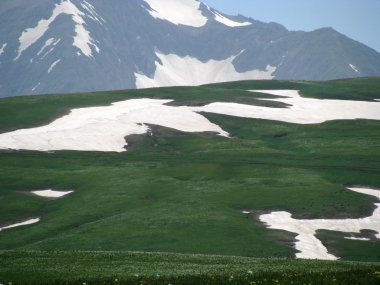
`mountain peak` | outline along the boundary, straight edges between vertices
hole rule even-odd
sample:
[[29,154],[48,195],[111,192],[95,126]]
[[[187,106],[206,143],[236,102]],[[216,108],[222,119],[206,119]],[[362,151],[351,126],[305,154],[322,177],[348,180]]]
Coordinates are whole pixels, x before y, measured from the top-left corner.
[[207,22],[207,17],[203,16],[202,12],[200,8],[201,2],[194,0],[144,0],[149,6],[148,10],[151,16],[158,19],[165,20],[177,25],[184,25],[196,27],[200,27],[204,26]]
[[103,0],[16,0],[3,0],[0,9],[0,97],[28,94],[79,92],[173,85],[194,85],[213,82],[253,79],[306,79],[318,80],[348,77],[380,75],[380,54],[337,33],[333,35],[323,28],[319,33],[290,32],[278,24],[260,22],[241,16],[228,16],[199,1],[189,0],[113,0],[112,5]]
[[[48,19],[40,19],[35,26],[29,27],[24,30],[19,38],[19,43],[20,43],[15,60],[18,60],[24,51],[41,39],[47,32],[51,24],[61,15],[69,15],[71,18],[75,26],[75,34],[73,38],[73,45],[80,50],[81,54],[88,56],[92,56],[92,48],[99,54],[99,48],[91,37],[85,26],[86,23],[84,19],[85,13],[81,10],[69,0],[61,0],[61,3],[56,4]],[[93,6],[85,0],[81,0],[81,8],[92,15],[89,16],[97,20],[102,19],[96,13]],[[47,40],[45,44],[48,44],[49,40]]]
[[241,22],[235,21],[207,5],[195,0],[143,0],[148,6],[147,11],[155,18],[167,21],[177,25],[182,25],[195,27],[199,28],[205,26],[210,19],[220,23],[231,27],[246,26],[252,24],[249,22]]

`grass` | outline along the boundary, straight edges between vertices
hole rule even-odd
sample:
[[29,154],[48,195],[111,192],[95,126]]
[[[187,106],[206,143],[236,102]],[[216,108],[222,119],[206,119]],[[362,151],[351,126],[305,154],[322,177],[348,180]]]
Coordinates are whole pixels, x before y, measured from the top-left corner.
[[261,259],[238,257],[191,255],[185,255],[161,253],[120,252],[13,252],[0,252],[0,281],[4,284],[39,284],[43,285],[52,284],[171,284],[213,284],[217,285],[230,284],[242,285],[263,284],[337,284],[348,285],[353,284],[372,285],[379,284],[380,278],[380,264],[345,262],[331,262],[296,260],[278,259]]
[[[291,212],[297,218],[356,218],[372,214],[374,198],[344,189],[346,185],[366,185],[380,189],[380,122],[366,120],[336,121],[313,125],[300,125],[271,121],[239,118],[213,114],[204,114],[212,121],[231,133],[232,140],[205,134],[192,134],[156,127],[153,136],[134,136],[132,148],[126,153],[109,153],[62,151],[51,153],[23,151],[0,151],[0,226],[35,217],[43,217],[39,223],[0,232],[0,250],[18,250],[12,253],[5,252],[8,260],[35,250],[48,251],[140,251],[275,258],[289,258],[294,256],[293,234],[266,228],[256,220],[259,213],[280,210]],[[142,97],[175,99],[175,104],[202,104],[216,100],[257,104],[258,94],[244,91],[248,89],[299,89],[304,96],[360,100],[380,99],[380,79],[365,78],[341,81],[319,82],[256,81],[226,83],[196,87],[179,87],[155,89],[9,98],[0,100],[0,132],[41,125],[67,113],[71,108],[109,104],[116,101]],[[348,241],[329,232],[322,239],[330,251],[339,253],[343,260],[380,261],[380,256],[371,253],[380,252],[380,242],[374,239],[364,255],[361,250],[363,242]],[[27,191],[47,188],[76,190],[73,194],[58,200],[48,200],[30,195]],[[241,214],[242,209],[253,210],[253,215]]]
[[329,247],[333,249],[335,254],[342,257],[347,260],[354,259],[360,261],[378,261],[380,258],[380,252],[378,249],[378,242],[374,235],[374,232],[368,231],[363,230],[360,237],[366,237],[370,239],[370,241],[348,240],[343,238],[347,236],[340,232],[326,231],[320,231],[317,236],[321,241]]

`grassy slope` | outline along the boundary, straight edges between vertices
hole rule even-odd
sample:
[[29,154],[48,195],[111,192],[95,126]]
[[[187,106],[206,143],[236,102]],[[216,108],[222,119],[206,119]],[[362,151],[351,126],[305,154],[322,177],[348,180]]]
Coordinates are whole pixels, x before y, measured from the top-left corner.
[[109,252],[50,252],[0,252],[0,281],[4,284],[37,284],[41,285],[54,284],[152,284],[200,284],[219,285],[228,284],[232,285],[277,284],[311,284],[320,285],[324,284],[347,285],[353,284],[370,285],[380,284],[380,265],[368,263],[333,262],[277,259],[260,259],[237,257],[190,255],[166,254],[161,253],[151,254],[147,253]]
[[[34,225],[0,232],[0,249],[47,250],[132,250],[233,255],[264,257],[290,257],[295,254],[291,244],[293,234],[265,229],[253,216],[240,214],[240,209],[252,209],[258,213],[274,210],[285,210],[293,213],[298,217],[358,217],[372,213],[374,198],[345,190],[344,185],[367,185],[380,188],[380,122],[360,120],[354,121],[337,121],[308,126],[207,114],[208,118],[230,132],[235,138],[229,139],[197,134],[186,134],[158,127],[153,137],[136,137],[132,149],[125,153],[56,152],[52,154],[32,152],[0,152],[0,225],[42,215],[42,221]],[[213,101],[234,101],[256,104],[260,95],[244,91],[248,89],[299,89],[304,96],[369,100],[380,97],[380,79],[355,79],[350,81],[308,82],[264,81],[229,83],[190,88],[172,88],[13,98],[0,100],[0,132],[40,125],[68,112],[70,108],[108,104],[115,101],[138,97],[167,98],[176,99],[175,104],[201,104]],[[343,236],[333,235],[333,242],[327,243],[329,249],[351,260],[367,260],[380,261],[380,242],[374,241],[364,257],[360,250],[362,242],[343,240]],[[25,191],[46,188],[75,189],[75,193],[63,199],[51,201],[26,195]]]

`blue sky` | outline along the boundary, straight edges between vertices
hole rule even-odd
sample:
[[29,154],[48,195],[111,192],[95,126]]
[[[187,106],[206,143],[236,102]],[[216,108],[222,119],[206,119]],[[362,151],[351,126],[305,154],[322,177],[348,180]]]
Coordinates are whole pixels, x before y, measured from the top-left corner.
[[338,31],[375,49],[380,52],[380,0],[201,0],[224,13],[233,15],[240,14],[265,22],[277,22],[283,25],[290,30],[299,30],[310,31],[322,27],[332,27]]

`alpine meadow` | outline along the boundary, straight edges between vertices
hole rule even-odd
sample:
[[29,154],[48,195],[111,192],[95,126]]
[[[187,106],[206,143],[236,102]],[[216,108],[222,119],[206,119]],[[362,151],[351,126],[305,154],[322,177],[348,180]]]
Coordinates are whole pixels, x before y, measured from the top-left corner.
[[[3,251],[0,278],[22,284],[38,276],[45,276],[41,280],[48,282],[51,271],[50,266],[64,266],[62,276],[66,276],[65,270],[78,272],[70,277],[58,277],[58,282],[109,280],[110,277],[134,283],[147,279],[148,284],[155,284],[189,275],[190,281],[179,281],[180,285],[203,276],[208,281],[217,278],[216,284],[230,284],[220,277],[235,271],[238,278],[237,284],[246,284],[244,273],[251,271],[261,276],[258,280],[277,278],[280,268],[290,266],[285,272],[297,272],[309,280],[322,273],[347,285],[346,274],[359,271],[358,279],[364,282],[378,282],[379,264],[309,262],[314,269],[309,273],[308,262],[292,262],[287,259],[295,256],[295,233],[268,228],[260,219],[261,215],[275,211],[288,211],[297,219],[354,219],[371,216],[376,198],[349,190],[345,187],[367,186],[379,189],[379,154],[380,122],[372,120],[337,120],[316,124],[297,124],[208,113],[201,114],[230,134],[228,138],[210,133],[188,133],[152,124],[146,134],[126,136],[128,144],[125,152],[53,151],[46,152],[6,150],[1,151],[1,224],[37,218],[42,219],[34,224],[1,231],[0,246]],[[0,101],[2,133],[47,124],[77,108],[105,106],[115,102],[139,98],[172,99],[170,106],[201,106],[213,101],[265,106],[269,109],[287,107],[275,102],[273,95],[245,91],[250,90],[290,89],[300,90],[301,96],[327,100],[332,99],[372,102],[378,95],[380,79],[353,79],[323,82],[269,81],[250,81],[191,87],[176,87],[138,90],[9,98]],[[316,234],[330,252],[342,260],[379,262],[380,243],[371,229],[364,229],[359,233],[319,230]],[[60,199],[41,197],[30,192],[39,189],[74,190]],[[171,257],[178,260],[178,273],[169,265],[158,265],[154,272],[146,269],[147,259],[158,263],[162,258],[171,264]],[[91,272],[103,255],[111,259],[110,270],[101,273]],[[189,254],[241,256],[270,259],[246,259],[223,257],[205,257],[186,255],[162,255],[161,252]],[[87,260],[80,270],[69,261]],[[273,271],[262,270],[265,262],[273,262]],[[27,268],[31,261],[41,263],[40,269]],[[368,237],[368,241],[346,239],[346,237]],[[149,256],[131,253],[135,251],[152,252]],[[133,264],[132,268],[123,263],[124,258]],[[225,271],[218,271],[221,262]],[[22,275],[15,274],[20,270],[25,271]],[[151,278],[158,273],[162,278]],[[121,251],[131,252],[125,256]]]
[[314,31],[292,31],[275,22],[265,23],[243,15],[231,16],[197,0],[1,0],[0,9],[0,285],[105,285],[254,285],[259,284],[306,285],[378,285],[380,280],[380,53],[332,28],[321,28]]

